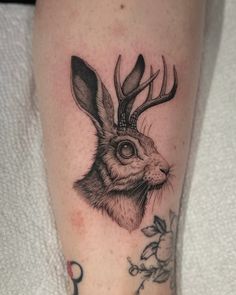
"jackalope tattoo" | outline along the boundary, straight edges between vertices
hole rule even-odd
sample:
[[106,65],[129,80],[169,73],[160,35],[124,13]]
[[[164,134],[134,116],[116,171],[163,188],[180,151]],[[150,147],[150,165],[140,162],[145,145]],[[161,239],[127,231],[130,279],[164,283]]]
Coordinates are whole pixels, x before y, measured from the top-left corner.
[[[140,295],[141,291],[145,289],[145,282],[149,281],[150,282],[158,284],[162,284],[169,281],[169,285],[173,295],[175,295],[176,290],[175,283],[175,248],[176,240],[177,224],[178,220],[177,216],[174,212],[170,211],[169,213],[169,217],[166,221],[158,216],[154,216],[153,224],[149,226],[142,229],[142,233],[151,240],[148,244],[143,250],[140,256],[142,263],[138,264],[134,264],[131,260],[131,258],[127,258],[130,265],[129,270],[130,275],[134,276],[141,275],[141,282],[134,295]],[[151,260],[151,263],[148,262]]]
[[[141,114],[150,108],[169,101],[175,97],[178,85],[176,69],[173,65],[173,85],[167,93],[167,65],[163,56],[163,80],[159,95],[153,99],[153,83],[160,71],[154,72],[150,66],[150,76],[146,81],[141,82],[145,69],[145,64],[143,56],[139,55],[133,69],[121,83],[120,75],[121,55],[117,61],[114,74],[114,84],[119,105],[118,110],[117,122],[115,124],[113,102],[109,93],[96,71],[81,58],[73,56],[71,62],[72,93],[76,103],[91,119],[97,131],[98,142],[94,162],[90,170],[84,177],[74,183],[74,188],[82,194],[87,202],[93,207],[105,211],[120,226],[130,231],[139,227],[145,212],[148,192],[161,189],[168,177],[170,166],[158,151],[152,139],[137,130],[137,121]],[[133,111],[133,105],[137,96],[148,87],[148,93],[144,102]]]

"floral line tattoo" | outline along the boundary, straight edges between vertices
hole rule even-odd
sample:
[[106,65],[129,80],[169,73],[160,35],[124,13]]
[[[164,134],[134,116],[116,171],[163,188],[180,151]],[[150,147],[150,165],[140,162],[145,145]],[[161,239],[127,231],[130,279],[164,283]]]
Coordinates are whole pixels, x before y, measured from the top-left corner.
[[[145,64],[143,56],[139,55],[133,68],[121,83],[120,74],[121,56],[118,57],[114,72],[114,84],[118,102],[117,119],[115,123],[115,111],[112,98],[97,72],[80,57],[72,56],[71,61],[71,79],[72,93],[77,106],[89,116],[97,131],[97,149],[94,161],[88,173],[81,179],[75,181],[73,187],[81,194],[91,207],[104,211],[120,226],[131,232],[138,228],[145,213],[149,192],[161,189],[168,179],[170,169],[170,165],[158,151],[152,139],[138,130],[137,122],[139,117],[148,109],[167,102],[174,98],[178,87],[177,72],[173,65],[173,80],[171,88],[167,91],[167,65],[163,55],[162,60],[163,64],[162,85],[158,95],[153,98],[153,83],[160,73],[160,69],[154,72],[151,65],[148,80],[142,81],[145,70]],[[147,96],[142,104],[133,109],[136,97],[146,89],[148,89]]]
[[84,275],[82,266],[78,263],[74,261],[68,261],[67,264],[67,272],[69,276],[72,281],[73,287],[73,295],[79,295],[79,285],[81,282],[83,278],[83,274]]
[[[174,212],[170,211],[169,216],[168,225],[166,221],[157,216],[154,216],[153,224],[141,230],[144,235],[149,238],[156,238],[146,246],[142,252],[140,260],[145,262],[138,265],[133,263],[131,259],[128,256],[128,261],[130,265],[129,270],[129,275],[134,276],[141,275],[141,282],[138,288],[135,293],[135,295],[140,295],[142,290],[144,290],[146,281],[152,281],[150,282],[161,284],[170,281],[170,287],[174,295],[175,293],[175,253],[176,231],[178,218]],[[152,263],[154,259],[154,264],[147,266],[148,260],[153,257]]]

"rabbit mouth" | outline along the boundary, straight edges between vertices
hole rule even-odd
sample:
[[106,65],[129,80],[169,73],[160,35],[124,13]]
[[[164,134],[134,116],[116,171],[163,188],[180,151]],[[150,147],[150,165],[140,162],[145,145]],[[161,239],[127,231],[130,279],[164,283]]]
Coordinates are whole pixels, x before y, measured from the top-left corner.
[[151,184],[148,182],[141,182],[134,187],[133,189],[129,190],[129,193],[132,197],[132,194],[137,193],[143,193],[147,194],[147,192],[155,190],[160,190],[166,182],[166,180],[165,180],[160,183]]
[[162,181],[164,182],[152,185],[149,186],[149,191],[157,190],[161,189],[166,182],[167,181]]

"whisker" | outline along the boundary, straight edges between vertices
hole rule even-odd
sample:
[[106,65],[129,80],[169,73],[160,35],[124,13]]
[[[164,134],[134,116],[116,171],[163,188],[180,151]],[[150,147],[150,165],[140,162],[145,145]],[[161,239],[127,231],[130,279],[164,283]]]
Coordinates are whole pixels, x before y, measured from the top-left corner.
[[172,178],[176,177],[175,174],[174,175],[171,171],[170,173],[169,171],[168,178]]
[[158,194],[159,192],[157,200],[157,205],[160,206],[161,204],[163,193],[163,187],[159,190]]
[[159,207],[159,206],[160,192],[158,192],[155,196],[155,206]]
[[174,170],[176,165],[175,164],[171,164],[169,168],[169,176],[176,177],[174,173]]
[[[147,194],[150,188],[149,184],[148,186],[147,184],[146,191],[145,189],[143,193],[144,195]],[[141,200],[142,200],[143,203],[143,200],[141,199],[140,198],[140,203],[141,205]]]
[[169,190],[168,181],[167,181],[164,186],[164,191],[165,191]]
[[169,180],[170,179],[176,178],[175,177],[175,175],[171,173],[168,175]]
[[170,184],[169,186],[170,181],[171,180],[167,179],[166,183],[165,183],[163,188],[165,192],[166,190],[170,191]]
[[[154,212],[155,203],[156,199],[156,194],[155,196],[154,191],[152,191],[153,202],[152,205],[152,212]],[[154,196],[154,197],[153,198],[153,196]]]
[[176,178],[176,175],[171,173],[169,176],[173,178]]
[[161,190],[158,200],[158,205],[160,208],[161,204],[163,195],[163,190]]
[[135,187],[131,190],[131,194],[132,194],[137,191],[139,191],[140,188],[143,188],[141,187],[146,185],[145,181],[140,182],[136,187]]
[[156,190],[156,193],[154,198],[153,209],[155,206],[157,202],[157,205],[159,205],[159,201],[158,201],[160,197],[161,192],[160,188],[159,190]]
[[142,192],[146,194],[146,191],[147,193],[150,188],[150,186],[146,184],[147,185],[143,186],[142,190],[139,192]]
[[162,202],[163,196],[163,194],[161,194],[159,204],[160,207]]
[[142,183],[142,185],[138,187],[138,191],[141,192],[147,188],[147,184],[145,183],[146,182]]
[[146,132],[147,124],[145,124],[145,125],[142,132],[144,135]]
[[169,187],[173,190],[171,191],[174,192],[173,184],[172,183],[172,179],[176,177],[174,174],[170,173],[168,176],[167,181],[168,189]]
[[175,164],[173,163],[171,164],[170,165],[170,169],[174,168],[175,166]]
[[[146,188],[145,186],[140,189],[139,193],[141,194],[142,193],[144,195],[147,193],[150,187],[149,185],[146,185]],[[140,197],[138,201],[138,205],[142,205],[142,204],[145,200],[145,198]]]
[[150,124],[148,129],[147,132],[148,137],[152,126],[152,124]]
[[141,133],[144,133],[143,128],[145,123],[146,126],[146,118],[144,117],[143,121],[142,119],[141,128],[140,126]]
[[168,185],[171,189],[173,193],[174,191],[174,190],[172,182],[169,180],[168,183]]

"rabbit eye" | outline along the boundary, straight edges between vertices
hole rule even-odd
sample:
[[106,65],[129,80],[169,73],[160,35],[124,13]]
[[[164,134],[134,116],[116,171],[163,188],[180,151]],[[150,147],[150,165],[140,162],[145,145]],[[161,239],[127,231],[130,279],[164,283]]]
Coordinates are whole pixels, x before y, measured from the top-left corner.
[[129,141],[123,141],[118,144],[118,146],[117,151],[119,155],[123,158],[128,159],[136,155],[136,149],[134,145],[134,144]]

